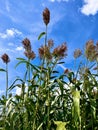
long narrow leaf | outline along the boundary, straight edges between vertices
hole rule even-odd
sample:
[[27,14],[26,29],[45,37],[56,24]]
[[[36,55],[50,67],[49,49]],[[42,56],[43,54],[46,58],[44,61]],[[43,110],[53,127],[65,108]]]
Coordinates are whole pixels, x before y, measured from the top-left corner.
[[1,68],[0,69],[1,72],[6,72],[6,70]]
[[41,40],[39,39],[47,33],[43,32],[38,36],[38,40]]

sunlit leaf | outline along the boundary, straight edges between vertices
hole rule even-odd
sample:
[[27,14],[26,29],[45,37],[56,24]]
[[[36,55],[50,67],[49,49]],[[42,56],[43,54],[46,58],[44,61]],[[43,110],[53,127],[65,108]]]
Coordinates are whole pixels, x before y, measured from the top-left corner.
[[58,125],[57,126],[56,130],[66,130],[65,126],[69,123],[68,122],[56,121],[54,121],[54,124]]
[[74,89],[72,93],[73,101],[72,112],[72,116],[74,119],[75,124],[77,124],[78,121],[79,123],[81,119],[80,114],[80,91],[75,90]]
[[43,123],[41,123],[37,129],[38,130],[40,130],[41,126],[42,128]]

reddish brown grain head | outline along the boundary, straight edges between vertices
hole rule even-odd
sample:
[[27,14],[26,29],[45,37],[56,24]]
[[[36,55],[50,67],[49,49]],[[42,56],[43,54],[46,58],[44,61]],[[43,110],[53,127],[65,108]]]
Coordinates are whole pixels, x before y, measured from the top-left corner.
[[27,38],[25,38],[22,42],[23,46],[26,51],[31,51],[31,44],[29,39]]
[[47,26],[50,21],[50,12],[48,8],[45,8],[43,12],[43,20],[46,25]]
[[74,57],[75,59],[81,56],[82,55],[82,51],[80,49],[76,49],[74,52]]
[[48,41],[48,47],[51,48],[53,47],[54,43],[52,39],[51,39],[49,40]]
[[35,58],[35,53],[32,51],[25,51],[24,53],[26,57],[27,57],[32,60]]
[[52,54],[51,54],[49,46],[41,46],[39,49],[39,55],[41,59],[45,58],[49,60],[50,59],[52,59]]
[[87,41],[85,49],[85,54],[87,59],[91,61],[94,61],[95,60],[96,50],[96,46],[94,45],[94,41],[92,40],[88,40],[90,41]]
[[67,47],[66,43],[64,43],[60,46],[56,47],[53,51],[53,55],[56,57],[62,58],[66,56],[67,56]]
[[1,58],[3,61],[3,62],[7,64],[9,61],[10,63],[10,58],[9,57],[6,53],[2,55]]

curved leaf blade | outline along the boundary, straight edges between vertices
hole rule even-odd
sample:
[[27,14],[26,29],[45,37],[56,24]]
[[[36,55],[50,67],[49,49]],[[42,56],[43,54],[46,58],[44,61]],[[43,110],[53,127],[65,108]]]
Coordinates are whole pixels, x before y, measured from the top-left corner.
[[42,39],[40,38],[42,37],[47,33],[43,32],[39,34],[41,35],[38,36],[38,40]]

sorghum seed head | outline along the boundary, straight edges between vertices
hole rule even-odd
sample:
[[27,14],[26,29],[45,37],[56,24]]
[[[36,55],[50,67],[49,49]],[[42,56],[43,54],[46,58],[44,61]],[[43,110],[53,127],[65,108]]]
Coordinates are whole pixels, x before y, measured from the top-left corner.
[[63,43],[60,48],[59,51],[59,52],[62,56],[66,56],[67,54],[66,55],[67,48],[66,43]]
[[33,60],[35,57],[35,53],[32,51],[25,51],[24,53],[27,58],[28,56],[28,58]]
[[98,42],[97,40],[96,45],[98,48]]
[[68,74],[70,72],[69,69],[65,69],[64,72],[66,74]]
[[49,47],[45,45],[46,46],[41,46],[39,49],[39,55],[41,59],[44,58],[51,59],[52,57],[50,50],[50,48]]
[[96,46],[94,45],[94,41],[93,40],[89,40],[86,44],[85,50],[85,54],[88,60],[89,58],[90,61],[94,61],[95,59],[96,50]]
[[42,45],[39,49],[39,55],[41,59],[44,57],[44,47]]
[[49,40],[48,41],[48,46],[49,48],[53,47],[54,43],[52,39],[51,39]]
[[53,55],[56,57],[63,58],[65,56],[67,56],[67,52],[66,54],[67,48],[66,43],[64,43],[60,46],[56,47],[53,51]]
[[6,53],[2,55],[1,58],[3,61],[3,62],[7,64],[9,61],[10,63],[10,58],[9,57]]
[[27,38],[25,38],[22,42],[23,45],[26,50],[27,51],[31,51],[31,44],[29,39]]
[[76,49],[74,52],[74,57],[75,59],[81,56],[82,55],[82,51],[80,49]]
[[48,8],[45,8],[43,12],[43,20],[46,25],[48,25],[48,24],[50,20],[50,12]]

